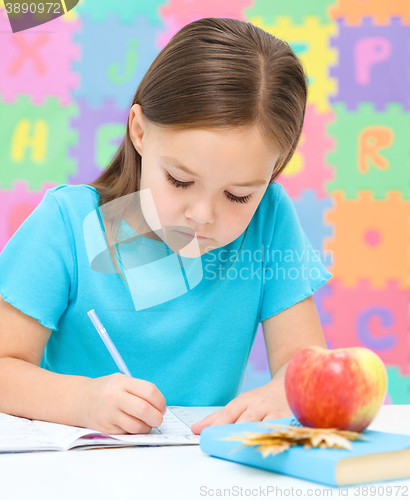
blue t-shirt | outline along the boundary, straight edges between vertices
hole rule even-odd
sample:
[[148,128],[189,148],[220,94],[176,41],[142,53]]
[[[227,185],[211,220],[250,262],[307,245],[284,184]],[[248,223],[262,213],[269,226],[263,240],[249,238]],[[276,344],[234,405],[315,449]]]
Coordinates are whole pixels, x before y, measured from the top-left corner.
[[[322,264],[301,227],[292,202],[280,184],[272,183],[266,191],[246,231],[233,242],[196,258],[202,261],[203,276],[200,282],[174,298],[155,305],[137,310],[130,289],[119,274],[91,264],[84,233],[84,220],[98,208],[99,193],[89,185],[63,185],[47,190],[41,202],[13,235],[0,255],[0,293],[5,300],[52,331],[41,361],[41,367],[56,373],[85,376],[95,378],[118,372],[118,368],[87,315],[88,310],[95,310],[133,376],[154,383],[164,396],[168,405],[194,406],[225,405],[239,394],[247,362],[259,323],[309,296],[332,276]],[[154,254],[157,262],[173,253],[164,242],[141,236],[125,248],[132,255]],[[152,288],[160,294],[168,286],[153,272]],[[126,234],[133,230],[122,220],[121,228]]]

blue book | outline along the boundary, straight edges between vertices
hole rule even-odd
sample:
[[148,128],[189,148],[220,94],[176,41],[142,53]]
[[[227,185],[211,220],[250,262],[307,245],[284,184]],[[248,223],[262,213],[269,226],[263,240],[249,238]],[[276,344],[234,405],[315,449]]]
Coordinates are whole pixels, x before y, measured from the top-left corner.
[[351,441],[352,450],[311,448],[307,449],[300,445],[291,448],[276,455],[270,455],[264,458],[256,446],[247,446],[241,449],[242,441],[220,439],[232,436],[246,436],[245,432],[269,433],[274,430],[263,426],[261,424],[301,425],[293,416],[279,419],[257,422],[239,423],[205,427],[200,434],[200,447],[203,452],[212,456],[243,464],[324,484],[334,486],[350,485],[405,478],[410,477],[410,435],[404,435],[366,430],[361,433],[369,441]]

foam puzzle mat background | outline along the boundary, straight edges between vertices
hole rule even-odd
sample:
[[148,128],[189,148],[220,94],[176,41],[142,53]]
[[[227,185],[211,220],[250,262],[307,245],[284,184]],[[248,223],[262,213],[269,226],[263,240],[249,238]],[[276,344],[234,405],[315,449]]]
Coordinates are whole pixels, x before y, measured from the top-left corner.
[[[334,349],[352,346],[363,346],[374,350],[387,366],[389,381],[386,403],[410,404],[410,3],[402,0],[240,0],[153,0],[149,2],[140,0],[83,0],[68,14],[48,23],[48,31],[11,33],[10,25],[0,1],[0,252],[22,223],[40,202],[47,189],[61,184],[92,182],[106,166],[119,144],[125,130],[129,104],[141,78],[157,54],[183,25],[203,17],[230,17],[250,22],[287,41],[301,59],[308,74],[310,87],[305,123],[299,147],[290,164],[279,180],[293,201],[302,225],[315,249],[334,277],[314,294],[328,347]],[[242,392],[267,383],[271,379],[262,328],[260,324],[247,366]]]

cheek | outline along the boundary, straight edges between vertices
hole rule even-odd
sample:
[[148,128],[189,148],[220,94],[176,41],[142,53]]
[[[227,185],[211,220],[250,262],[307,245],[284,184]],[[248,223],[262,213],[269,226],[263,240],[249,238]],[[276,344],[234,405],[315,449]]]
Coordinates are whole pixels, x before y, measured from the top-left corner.
[[240,236],[244,232],[252,217],[255,211],[254,208],[232,203],[232,207],[228,206],[219,217],[218,230],[219,234],[223,235],[223,240],[228,243],[232,242]]
[[245,204],[234,203],[230,202],[229,209],[227,209],[225,213],[226,215],[225,217],[228,221],[229,225],[238,230],[242,228],[242,232],[249,223],[256,210],[257,205],[248,206]]
[[163,225],[170,225],[175,224],[175,220],[182,209],[180,206],[181,199],[171,191],[165,186],[156,186],[156,188],[152,190],[154,200],[160,220]]

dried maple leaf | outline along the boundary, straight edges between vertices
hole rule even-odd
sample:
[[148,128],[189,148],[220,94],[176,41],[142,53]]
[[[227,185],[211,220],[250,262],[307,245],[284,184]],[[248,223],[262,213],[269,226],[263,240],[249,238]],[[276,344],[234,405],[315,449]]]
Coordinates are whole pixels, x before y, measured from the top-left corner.
[[275,432],[262,433],[250,432],[245,431],[246,436],[232,436],[220,439],[225,440],[240,440],[244,445],[230,452],[230,454],[246,446],[256,446],[256,449],[261,452],[264,458],[270,455],[275,455],[290,448],[292,446],[302,445],[306,448],[327,448],[352,449],[350,442],[357,439],[362,440],[368,440],[358,432],[341,430],[335,428],[323,429],[306,427],[286,426],[275,424],[262,424],[261,426],[280,429]]
[[284,451],[285,451],[290,448],[291,444],[285,441],[281,441],[283,442],[276,444],[272,444],[260,445],[256,448],[262,453],[264,459],[265,458],[269,455],[275,455]]
[[313,447],[332,447],[348,449],[353,449],[348,439],[335,433],[327,434],[323,434],[319,433],[310,437],[310,442]]

